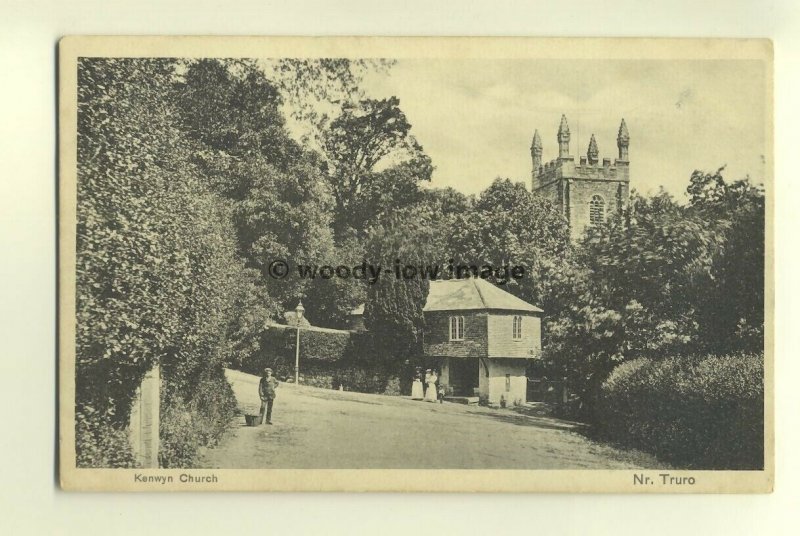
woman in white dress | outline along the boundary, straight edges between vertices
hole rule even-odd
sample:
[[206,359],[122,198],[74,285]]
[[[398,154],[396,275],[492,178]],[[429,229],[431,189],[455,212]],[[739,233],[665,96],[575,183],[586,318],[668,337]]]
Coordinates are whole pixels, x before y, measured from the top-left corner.
[[438,402],[438,393],[436,383],[438,381],[438,377],[435,371],[428,369],[426,372],[426,377],[425,379],[427,387],[425,394],[424,400],[428,402]]
[[419,375],[420,374],[416,374],[412,383],[411,396],[412,400],[423,400],[424,396],[424,391],[423,384]]

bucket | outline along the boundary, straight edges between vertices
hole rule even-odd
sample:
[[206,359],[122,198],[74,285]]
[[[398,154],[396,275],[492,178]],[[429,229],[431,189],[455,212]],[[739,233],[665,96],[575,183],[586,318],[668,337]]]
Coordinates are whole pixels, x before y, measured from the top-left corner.
[[247,427],[248,426],[258,426],[260,423],[260,415],[247,415],[246,413],[245,418]]

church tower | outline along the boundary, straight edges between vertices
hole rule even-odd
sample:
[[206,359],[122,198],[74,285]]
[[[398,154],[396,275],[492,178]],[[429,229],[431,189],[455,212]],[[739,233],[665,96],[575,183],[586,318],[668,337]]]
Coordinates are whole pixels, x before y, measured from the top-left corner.
[[566,116],[562,115],[557,135],[560,155],[555,159],[543,164],[541,140],[537,130],[534,134],[531,150],[533,163],[532,176],[532,191],[550,200],[566,218],[569,224],[571,239],[576,240],[582,236],[587,227],[603,223],[615,212],[620,212],[627,204],[629,193],[629,164],[628,157],[629,135],[626,123],[622,118],[617,137],[618,157],[612,165],[611,158],[605,158],[599,163],[599,150],[596,137],[592,134],[585,157],[581,156],[577,164],[569,152],[570,132]]

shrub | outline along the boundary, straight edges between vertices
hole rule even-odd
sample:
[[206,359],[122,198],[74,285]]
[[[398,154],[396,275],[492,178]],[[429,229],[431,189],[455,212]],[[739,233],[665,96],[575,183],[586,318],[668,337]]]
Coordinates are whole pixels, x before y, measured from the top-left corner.
[[132,468],[137,466],[132,452],[127,429],[116,426],[108,416],[86,407],[76,413],[76,466],[86,468]]
[[729,356],[709,356],[693,358],[668,358],[661,360],[636,359],[616,367],[602,387],[598,404],[597,419],[598,430],[606,437],[632,447],[652,452],[669,463],[695,469],[762,469],[764,461],[763,355],[738,354]]
[[207,377],[201,380],[193,391],[193,396],[188,403],[180,396],[170,396],[162,388],[162,404],[159,461],[161,467],[190,467],[194,465],[202,448],[212,447],[218,444],[229,430],[229,426],[237,411],[236,402],[231,386],[223,376],[219,375],[214,377]]
[[[296,328],[272,325],[262,333],[259,351],[252,354],[242,362],[242,370],[255,374],[260,374],[266,366],[273,368],[278,376],[277,367],[289,366],[293,370],[296,348]],[[348,332],[323,331],[301,330],[300,355],[301,363],[310,360],[332,362],[350,358],[352,354],[352,346],[351,335],[356,336]]]

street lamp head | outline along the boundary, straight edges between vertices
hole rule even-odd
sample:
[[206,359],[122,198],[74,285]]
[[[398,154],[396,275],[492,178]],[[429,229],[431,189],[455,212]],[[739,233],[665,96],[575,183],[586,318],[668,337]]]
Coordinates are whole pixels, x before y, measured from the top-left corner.
[[298,320],[302,318],[304,313],[305,309],[303,306],[301,301],[299,301],[297,306],[295,310]]

